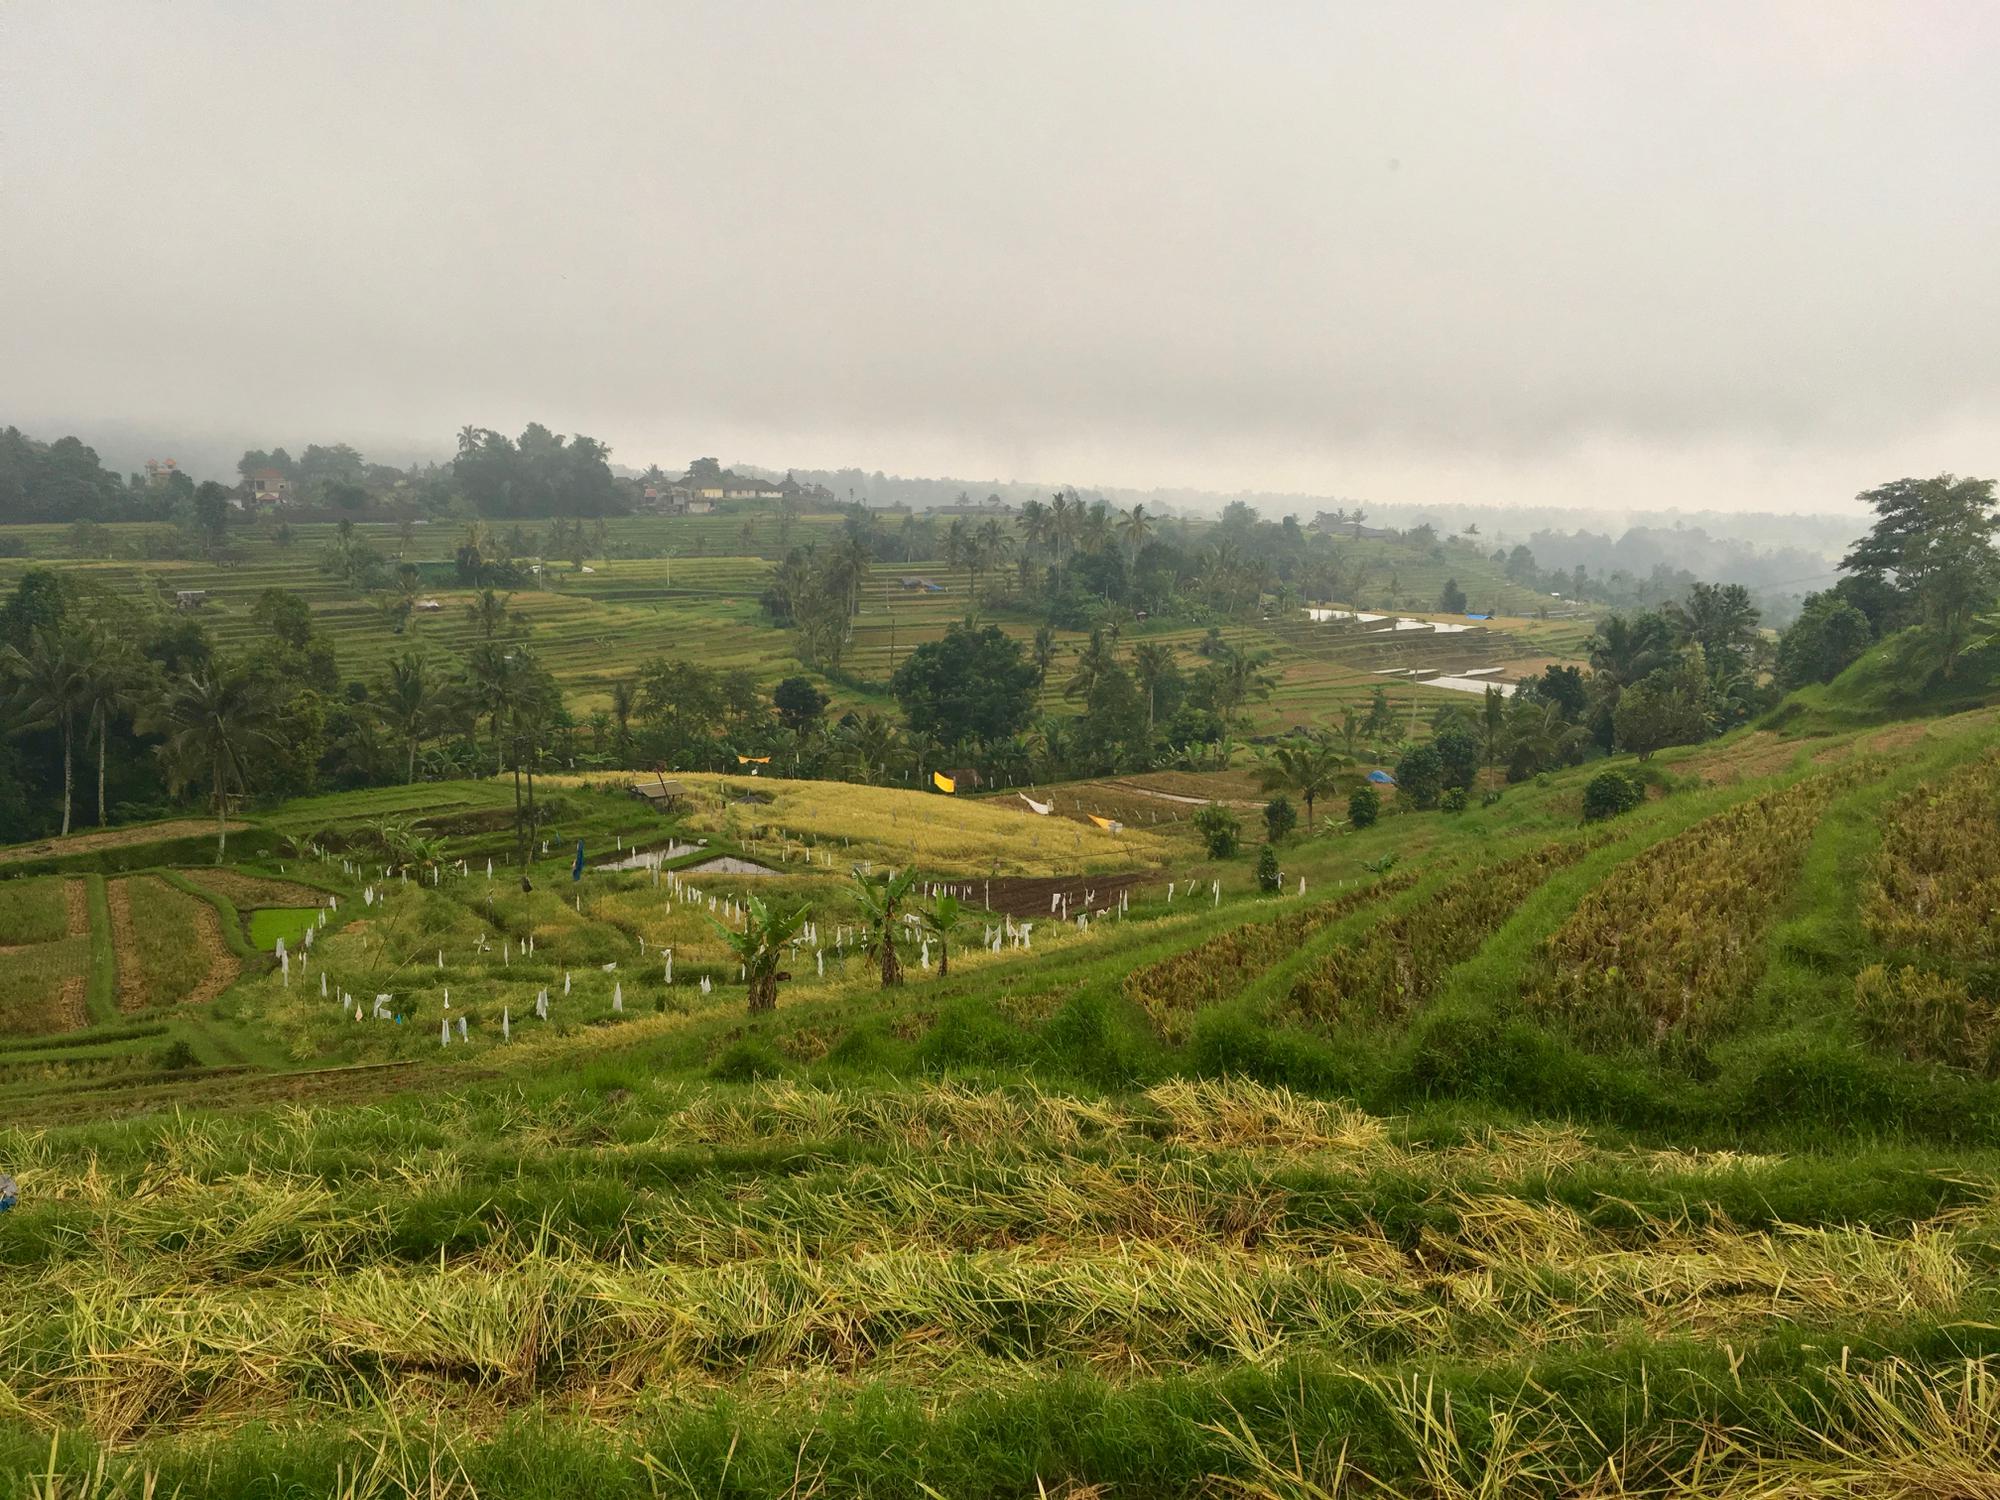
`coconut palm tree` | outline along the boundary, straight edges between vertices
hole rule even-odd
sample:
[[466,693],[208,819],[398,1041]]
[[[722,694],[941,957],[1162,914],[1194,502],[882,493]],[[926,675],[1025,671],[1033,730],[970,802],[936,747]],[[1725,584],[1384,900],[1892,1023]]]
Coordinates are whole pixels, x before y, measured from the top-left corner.
[[1117,524],[1118,533],[1130,548],[1134,564],[1139,553],[1157,530],[1156,519],[1146,513],[1143,503],[1139,503],[1123,514]]
[[943,893],[936,896],[930,908],[917,908],[920,925],[925,934],[937,942],[939,955],[939,978],[948,977],[948,943],[961,917],[960,901],[951,893]]
[[1078,656],[1075,668],[1064,689],[1064,697],[1088,699],[1100,680],[1117,667],[1116,655],[1101,629],[1093,629],[1087,643]]
[[1296,793],[1306,807],[1308,836],[1313,831],[1314,805],[1317,799],[1336,789],[1339,773],[1351,763],[1350,758],[1338,751],[1326,735],[1317,734],[1278,745],[1272,752],[1258,777],[1265,790],[1283,790]]
[[1219,661],[1220,670],[1217,679],[1217,705],[1222,711],[1226,738],[1233,735],[1236,715],[1249,701],[1269,698],[1277,685],[1277,678],[1267,670],[1273,658],[1269,651],[1249,651],[1231,647],[1225,650]]
[[168,757],[189,766],[200,765],[206,772],[218,823],[217,864],[226,857],[227,801],[230,788],[247,786],[247,764],[255,751],[271,743],[276,708],[265,682],[244,671],[222,672],[204,669],[169,680],[161,697],[144,713],[141,727],[163,736]]
[[997,518],[989,518],[978,530],[973,539],[972,553],[977,562],[979,571],[996,570],[1004,566],[1006,557],[1015,547],[1014,537],[1004,529]]
[[745,925],[741,931],[734,930],[712,917],[708,918],[722,935],[740,961],[748,984],[748,1011],[754,1014],[776,1009],[778,983],[791,977],[780,969],[786,946],[796,938],[810,914],[809,905],[783,912],[774,911],[760,898],[752,894],[745,900]]
[[382,680],[378,683],[371,704],[374,714],[403,744],[406,751],[406,783],[414,783],[415,763],[423,741],[435,733],[444,707],[444,682],[421,651],[409,651],[390,662]]
[[1058,491],[1052,498],[1049,507],[1048,534],[1056,561],[1060,563],[1063,543],[1072,534],[1075,523],[1075,508],[1066,492]]
[[902,984],[902,968],[896,945],[902,923],[902,905],[915,885],[917,877],[914,869],[865,875],[858,869],[853,872],[866,925],[863,953],[879,962],[882,987],[886,989]]
[[97,818],[99,827],[107,824],[106,767],[109,725],[115,715],[131,707],[139,679],[137,664],[119,643],[105,633],[93,631],[84,638],[83,647],[86,663],[86,683],[81,707],[88,733],[95,738],[97,749]]
[[839,725],[834,737],[850,772],[864,785],[878,785],[906,758],[907,750],[901,733],[893,722],[875,710],[866,710]]
[[614,680],[610,690],[610,711],[616,726],[616,748],[621,760],[628,759],[631,745],[630,722],[637,705],[639,686],[637,679],[628,677]]
[[1038,684],[1046,679],[1050,667],[1060,651],[1053,626],[1045,623],[1037,628],[1031,648],[1031,655],[1038,672]]
[[52,630],[37,630],[31,638],[26,652],[9,645],[0,660],[18,687],[11,717],[16,732],[53,726],[60,735],[63,765],[63,799],[61,832],[65,837],[71,830],[75,726],[79,715],[87,712],[91,668],[79,637]]
[[1029,546],[1045,546],[1050,537],[1050,509],[1045,503],[1037,499],[1030,499],[1022,505],[1019,516],[1019,525],[1023,537]]
[[512,593],[502,596],[489,588],[481,591],[466,607],[467,618],[479,633],[482,640],[493,641],[506,629],[521,624],[521,618],[510,609]]
[[1142,641],[1134,647],[1134,675],[1147,694],[1147,728],[1149,740],[1154,730],[1157,687],[1172,674],[1175,668],[1174,653],[1170,647],[1160,642]]

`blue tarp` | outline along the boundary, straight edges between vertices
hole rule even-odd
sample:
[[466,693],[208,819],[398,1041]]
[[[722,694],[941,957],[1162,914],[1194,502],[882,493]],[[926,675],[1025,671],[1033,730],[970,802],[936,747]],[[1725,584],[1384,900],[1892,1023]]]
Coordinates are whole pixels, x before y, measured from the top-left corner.
[[1464,617],[1470,620],[1486,621],[1493,617],[1489,614],[1479,614],[1467,613]]
[[1367,773],[1366,779],[1371,782],[1379,784],[1394,785],[1396,780],[1392,774],[1384,770],[1377,769]]

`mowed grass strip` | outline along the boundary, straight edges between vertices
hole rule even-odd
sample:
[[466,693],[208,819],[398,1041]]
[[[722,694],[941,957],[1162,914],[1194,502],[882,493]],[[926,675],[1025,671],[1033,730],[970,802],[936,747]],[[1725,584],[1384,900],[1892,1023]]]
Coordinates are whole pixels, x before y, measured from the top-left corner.
[[120,1006],[125,1011],[213,999],[238,976],[240,965],[224,941],[216,909],[152,876],[133,876],[109,882],[109,898],[117,956]]

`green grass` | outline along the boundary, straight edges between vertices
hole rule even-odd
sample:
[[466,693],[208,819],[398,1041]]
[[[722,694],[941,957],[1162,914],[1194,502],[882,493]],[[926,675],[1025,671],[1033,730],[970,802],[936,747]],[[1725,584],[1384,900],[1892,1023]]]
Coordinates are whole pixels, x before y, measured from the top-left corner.
[[306,930],[314,925],[319,915],[319,908],[272,907],[253,910],[248,914],[247,921],[249,940],[252,947],[260,952],[273,952],[276,941],[282,938],[290,949],[297,951]]
[[0,880],[0,946],[15,946],[54,942],[67,935],[63,889],[60,879]]
[[209,977],[214,956],[197,936],[202,924],[213,923],[219,935],[220,924],[206,903],[174,886],[163,875],[132,876],[117,883],[132,914],[129,931],[117,935],[121,991],[128,995],[127,1005],[172,1006],[191,998]]
[[[776,1013],[751,1017],[705,898],[810,899],[827,930],[858,920],[843,873],[800,862],[775,882],[708,880],[702,897],[640,874],[566,876],[577,829],[596,853],[650,815],[601,789],[549,787],[566,804],[525,894],[507,870],[405,885],[358,852],[284,870],[340,897],[289,988],[264,965],[158,1033],[133,1025],[0,1044],[0,1159],[23,1181],[23,1207],[0,1220],[0,1472],[61,1476],[67,1492],[225,1494],[1147,1495],[1496,1494],[1979,1494],[2000,1447],[2000,1308],[1990,1271],[2000,1223],[2000,1085],[1875,1046],[1854,1018],[1853,975],[1883,957],[1861,912],[1886,822],[1902,798],[1991,753],[1991,719],[1973,713],[1881,740],[1874,726],[1796,743],[1750,734],[1662,759],[1661,795],[1606,825],[1579,825],[1585,767],[1506,789],[1495,805],[1295,838],[1281,848],[1287,894],[1254,894],[1252,857],[1208,862],[1171,826],[1128,911],[1082,931],[1040,918],[1031,950],[979,951],[975,911],[946,978],[918,968],[892,993],[852,951],[794,954]],[[1720,990],[1699,1046],[1577,1026],[1531,1001],[1551,941],[1608,892],[1638,892],[1634,930],[1699,908],[1657,876],[1696,834],[1784,797],[1812,805],[1759,877],[1754,910],[1699,925],[1738,939],[1725,964],[1675,942],[1647,947],[1646,996],[1696,976]],[[511,808],[511,788],[479,783],[332,796],[277,810],[287,832],[359,838],[373,817],[467,818]],[[908,807],[821,790],[784,806],[785,840]],[[162,1078],[157,1059],[178,1035],[241,1073]],[[317,987],[391,995],[406,1024],[356,1022]],[[304,908],[253,911],[247,947],[306,920]],[[400,1074],[318,1071],[361,1061],[404,1064]],[[463,1015],[469,1037],[440,1048],[438,1024]],[[526,1019],[547,986],[552,1021]]]

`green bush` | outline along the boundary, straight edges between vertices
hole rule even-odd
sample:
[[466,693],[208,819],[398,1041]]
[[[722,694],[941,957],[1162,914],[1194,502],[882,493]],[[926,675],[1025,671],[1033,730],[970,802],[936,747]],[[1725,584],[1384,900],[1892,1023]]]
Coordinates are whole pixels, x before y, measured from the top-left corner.
[[1256,881],[1260,890],[1267,894],[1274,894],[1279,891],[1282,879],[1274,846],[1266,842],[1260,851],[1255,870]]
[[1265,805],[1263,813],[1267,828],[1267,837],[1272,844],[1281,841],[1296,828],[1297,813],[1287,798],[1280,796]]
[[1641,805],[1645,797],[1645,788],[1638,778],[1622,770],[1613,769],[1600,772],[1587,783],[1584,798],[1584,817],[1586,821],[1597,821],[1620,815]]
[[1442,796],[1440,804],[1442,810],[1448,813],[1456,813],[1465,811],[1470,803],[1466,788],[1459,786],[1454,786],[1447,789]]
[[1399,791],[1399,800],[1418,810],[1436,809],[1445,784],[1446,764],[1438,749],[1426,743],[1413,748],[1399,760],[1395,773]]
[[1199,810],[1191,821],[1204,839],[1208,856],[1217,859],[1232,857],[1239,849],[1240,822],[1229,810],[1211,803]]
[[1379,820],[1381,803],[1380,796],[1373,785],[1363,784],[1355,789],[1348,798],[1348,817],[1352,826],[1358,829],[1372,826]]

